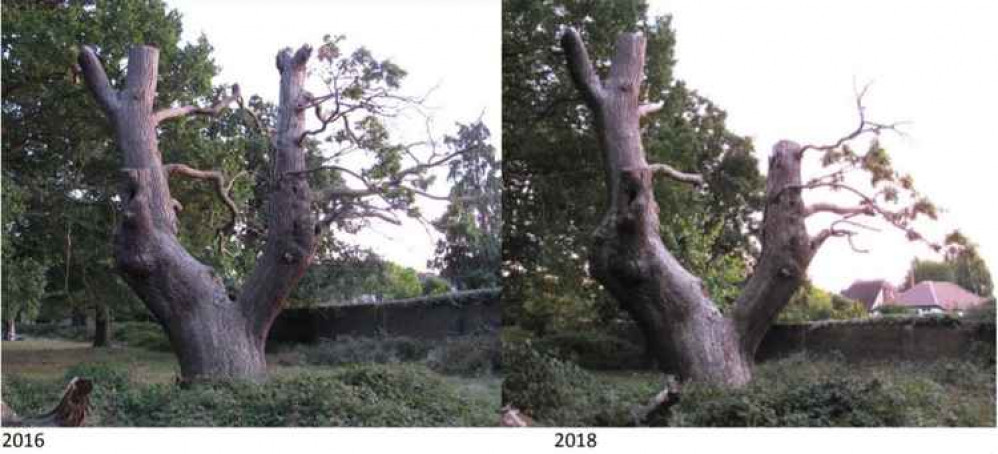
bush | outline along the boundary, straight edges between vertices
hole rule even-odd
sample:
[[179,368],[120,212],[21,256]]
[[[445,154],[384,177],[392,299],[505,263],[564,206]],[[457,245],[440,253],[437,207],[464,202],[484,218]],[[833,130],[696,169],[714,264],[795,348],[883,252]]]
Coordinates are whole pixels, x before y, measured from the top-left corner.
[[[105,363],[75,367],[66,375],[92,378],[95,386],[91,399],[92,411],[86,422],[91,426],[187,427],[196,426],[278,426],[493,426],[497,419],[495,403],[464,392],[425,367],[418,365],[371,365],[347,367],[333,373],[305,374],[288,379],[277,379],[264,384],[241,382],[190,385],[162,384],[146,385],[133,382],[123,369]],[[3,399],[21,414],[40,414],[51,410],[57,402],[64,383],[4,376]]]
[[118,342],[121,342],[133,347],[144,348],[150,350],[168,352],[172,351],[172,347],[167,336],[160,325],[150,322],[124,322],[114,325],[113,339]]
[[637,369],[644,368],[647,364],[643,348],[626,339],[597,332],[574,333],[560,333],[543,337],[536,344],[537,349],[556,357],[573,362],[586,369],[604,370],[625,369]]
[[426,361],[427,365],[433,370],[446,375],[477,376],[492,374],[500,372],[501,362],[501,343],[496,335],[481,335],[479,336],[468,336],[446,339],[442,344],[430,351]]
[[433,346],[428,341],[404,337],[392,337],[376,338],[342,336],[334,340],[322,340],[319,344],[306,348],[304,353],[307,363],[332,366],[367,363],[381,364],[420,361],[425,359]]
[[[994,374],[970,363],[942,362],[928,365],[915,363],[890,363],[858,367],[838,361],[820,360],[799,356],[760,366],[752,383],[739,390],[721,390],[707,386],[691,385],[684,388],[679,404],[675,407],[669,420],[655,423],[679,426],[742,427],[746,426],[815,427],[848,426],[852,427],[943,426],[977,426],[994,424]],[[991,396],[981,399],[983,393]]]
[[[562,360],[539,351],[529,342],[517,343],[504,343],[502,355],[504,376],[502,401],[504,405],[512,405],[535,419],[538,423],[565,426],[624,426],[633,424],[629,412],[630,404],[638,402],[633,389],[625,390],[604,385],[593,375],[572,362]],[[653,387],[642,386],[636,391],[646,399],[654,394]]]
[[16,327],[20,334],[36,337],[64,339],[68,340],[85,341],[92,339],[86,326],[74,326],[55,323],[39,323],[37,324],[21,324]]

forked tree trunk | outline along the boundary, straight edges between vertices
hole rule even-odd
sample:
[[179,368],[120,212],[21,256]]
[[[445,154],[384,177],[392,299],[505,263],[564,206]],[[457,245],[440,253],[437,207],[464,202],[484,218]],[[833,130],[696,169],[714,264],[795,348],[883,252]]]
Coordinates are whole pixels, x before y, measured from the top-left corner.
[[656,111],[655,106],[642,105],[639,99],[645,56],[645,38],[637,34],[622,34],[617,40],[608,78],[600,81],[576,32],[568,30],[562,40],[574,82],[593,111],[602,148],[608,191],[608,210],[593,235],[594,241],[589,260],[592,274],[636,320],[663,369],[678,374],[682,380],[712,383],[724,386],[740,386],[750,381],[753,355],[766,330],[802,282],[813,251],[803,223],[803,208],[800,197],[800,148],[789,142],[778,143],[770,159],[761,258],[730,316],[722,315],[706,292],[701,280],[687,271],[664,246],[660,235],[659,208],[654,198],[653,178],[660,172],[684,182],[697,180],[693,175],[682,174],[663,164],[648,165],[642,145],[639,124],[642,115]]
[[121,192],[123,216],[112,241],[116,263],[127,284],[137,293],[167,333],[179,361],[182,378],[187,381],[241,379],[258,381],[266,379],[264,344],[272,322],[282,308],[284,300],[310,263],[314,245],[313,223],[310,211],[310,190],[303,173],[305,157],[298,143],[303,128],[302,85],[311,49],[305,46],[292,56],[288,48],[278,54],[277,66],[281,76],[280,102],[272,188],[268,203],[268,240],[252,274],[236,300],[230,299],[218,272],[194,259],[180,244],[177,237],[176,203],[171,197],[167,174],[158,145],[156,130],[159,121],[193,113],[204,113],[201,109],[181,107],[154,111],[159,49],[146,45],[130,49],[125,87],[118,91],[111,87],[96,54],[84,46],[79,59],[88,87],[113,125],[118,147],[123,154],[125,184]]

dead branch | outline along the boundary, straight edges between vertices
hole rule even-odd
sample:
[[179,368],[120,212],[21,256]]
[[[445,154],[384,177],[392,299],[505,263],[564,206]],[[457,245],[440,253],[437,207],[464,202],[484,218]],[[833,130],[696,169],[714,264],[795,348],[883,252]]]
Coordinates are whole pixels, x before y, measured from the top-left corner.
[[819,202],[805,207],[804,216],[807,217],[819,213],[833,213],[841,215],[860,214],[869,216],[873,216],[875,214],[875,210],[871,207],[867,205],[852,207],[847,207],[829,203]]
[[643,117],[651,115],[658,112],[664,107],[664,101],[660,101],[655,103],[645,104],[640,105],[638,109],[639,116]]
[[698,174],[680,172],[667,164],[657,163],[648,166],[653,173],[657,175],[663,175],[676,181],[695,185],[699,186],[704,184],[703,177]]
[[158,111],[153,114],[153,121],[157,124],[164,121],[189,115],[199,115],[216,116],[231,103],[241,99],[241,94],[239,84],[233,84],[230,95],[224,97],[215,103],[208,107],[201,107],[189,105],[169,108]]
[[112,88],[109,81],[103,66],[93,49],[89,46],[81,46],[78,58],[78,62],[84,75],[85,82],[89,90],[95,97],[103,111],[110,117],[118,107],[118,91]]
[[855,98],[859,121],[858,127],[849,134],[842,137],[831,144],[825,145],[819,145],[809,144],[802,146],[799,152],[802,156],[808,150],[829,151],[837,149],[841,147],[848,142],[866,134],[880,135],[883,131],[898,131],[897,127],[904,123],[901,122],[889,124],[882,124],[866,120],[865,107],[863,104],[863,99],[869,89],[869,83],[862,90],[856,93]]
[[562,36],[561,45],[565,52],[571,76],[575,84],[591,106],[599,103],[604,96],[602,84],[592,65],[587,51],[578,32],[572,28],[566,28]]
[[219,229],[220,232],[231,232],[235,225],[238,215],[238,209],[235,203],[228,195],[228,187],[224,175],[218,171],[206,171],[195,169],[184,164],[175,164],[167,164],[163,166],[164,171],[168,177],[175,174],[190,178],[210,180],[214,182],[215,191],[223,201],[231,213],[231,219],[226,225]]

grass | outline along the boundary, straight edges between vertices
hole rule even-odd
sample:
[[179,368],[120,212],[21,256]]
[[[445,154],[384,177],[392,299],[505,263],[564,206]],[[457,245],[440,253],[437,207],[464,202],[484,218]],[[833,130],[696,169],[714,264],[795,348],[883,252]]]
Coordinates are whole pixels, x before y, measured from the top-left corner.
[[[95,350],[88,343],[61,339],[29,338],[23,341],[1,343],[3,374],[3,400],[21,414],[41,414],[55,405],[68,378],[75,375],[94,378],[93,409],[87,425],[106,426],[491,426],[497,423],[500,404],[501,378],[490,372],[478,374],[446,374],[434,369],[426,358],[375,364],[363,361],[364,354],[355,354],[349,364],[314,364],[303,360],[311,349],[330,348],[326,346],[301,346],[277,349],[267,355],[270,380],[262,385],[246,383],[182,388],[175,384],[179,368],[172,353],[153,350],[155,342],[143,342],[145,348],[123,345]],[[371,343],[359,343],[366,349]]]

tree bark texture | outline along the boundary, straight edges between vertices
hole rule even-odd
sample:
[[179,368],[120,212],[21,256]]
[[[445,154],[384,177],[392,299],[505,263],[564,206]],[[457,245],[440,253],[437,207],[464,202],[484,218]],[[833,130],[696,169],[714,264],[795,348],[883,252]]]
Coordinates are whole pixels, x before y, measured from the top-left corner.
[[98,300],[94,308],[95,314],[95,330],[93,343],[93,347],[107,347],[111,346],[111,330],[110,311],[106,302]]
[[604,81],[594,71],[579,34],[569,29],[562,39],[573,81],[594,114],[596,131],[602,146],[608,193],[608,210],[593,235],[594,242],[589,258],[591,273],[635,319],[664,370],[678,374],[681,379],[737,387],[750,381],[752,360],[756,347],[778,313],[801,284],[812,253],[805,227],[800,192],[800,148],[789,141],[777,144],[770,159],[767,192],[768,201],[764,220],[762,257],[730,316],[723,315],[711,300],[699,278],[688,272],[664,246],[660,235],[659,206],[654,198],[653,179],[659,166],[670,170],[668,176],[691,183],[700,179],[674,171],[666,166],[647,163],[640,136],[640,118],[659,109],[641,103],[639,98],[645,58],[645,38],[639,34],[621,34],[617,40],[608,75]]
[[[264,343],[272,321],[282,309],[285,298],[309,265],[314,244],[309,185],[303,176],[278,177],[270,195],[267,244],[248,283],[235,300],[230,299],[219,274],[190,255],[178,242],[176,213],[156,135],[157,123],[171,116],[154,110],[159,52],[154,46],[138,46],[130,49],[125,86],[118,90],[111,87],[99,60],[91,49],[84,47],[81,52],[80,63],[88,87],[113,126],[116,142],[123,155],[122,220],[114,235],[113,248],[118,270],[164,328],[180,363],[182,380],[187,381],[241,379],[260,381],[266,378]],[[295,139],[301,134],[304,113],[297,107],[302,101],[302,85],[311,49],[305,46],[292,56],[289,48],[280,52],[277,60],[281,78],[281,91],[275,175],[304,170],[304,156]]]
[[12,341],[16,339],[16,322],[15,318],[11,318],[3,321],[3,331],[2,333],[4,341]]

